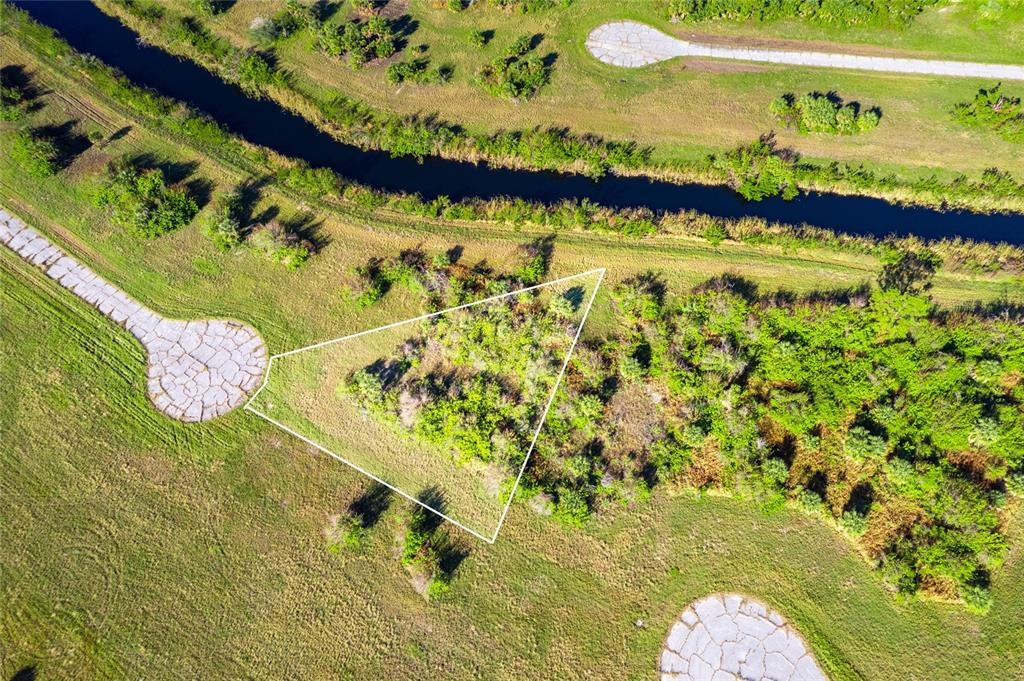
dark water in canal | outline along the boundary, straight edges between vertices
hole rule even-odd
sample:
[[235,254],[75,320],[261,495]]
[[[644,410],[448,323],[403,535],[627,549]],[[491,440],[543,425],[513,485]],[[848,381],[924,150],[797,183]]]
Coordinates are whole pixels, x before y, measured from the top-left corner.
[[27,10],[37,21],[54,28],[74,49],[94,55],[119,69],[134,82],[189,104],[250,141],[317,166],[329,167],[347,178],[384,190],[414,192],[428,199],[443,194],[453,198],[509,196],[544,202],[585,198],[611,207],[646,207],[656,210],[692,209],[722,218],[757,217],[794,224],[804,223],[854,234],[913,234],[926,238],[961,236],[973,239],[1024,244],[1024,215],[986,215],[898,206],[879,199],[812,193],[788,202],[777,198],[758,202],[745,202],[728,188],[607,176],[595,182],[585,177],[536,171],[506,169],[436,158],[425,159],[393,158],[383,152],[362,150],[335,140],[304,119],[267,100],[256,100],[190,61],[180,59],[155,47],[140,45],[135,33],[87,2],[21,1],[13,3]]

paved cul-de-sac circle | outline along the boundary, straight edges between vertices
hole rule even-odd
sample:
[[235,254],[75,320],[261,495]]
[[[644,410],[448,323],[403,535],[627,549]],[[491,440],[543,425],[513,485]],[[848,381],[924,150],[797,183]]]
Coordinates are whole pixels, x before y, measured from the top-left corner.
[[16,217],[0,208],[0,242],[30,263],[42,268],[48,276],[133,334],[147,351],[148,369],[147,393],[155,407],[172,418],[190,422],[207,420],[222,415],[239,406],[260,383],[266,371],[268,355],[263,341],[254,329],[237,321],[215,319],[188,321],[167,319],[145,307],[74,259],[70,257]]
[[756,600],[737,594],[715,594],[696,601],[684,610],[680,617],[671,627],[663,647],[658,664],[661,681],[828,681],[801,636],[777,613]]

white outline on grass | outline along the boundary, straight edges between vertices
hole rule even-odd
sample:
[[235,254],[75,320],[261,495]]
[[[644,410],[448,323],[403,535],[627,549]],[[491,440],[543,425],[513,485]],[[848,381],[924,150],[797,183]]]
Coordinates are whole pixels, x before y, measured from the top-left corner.
[[[264,381],[246,403],[244,408],[294,436],[441,517],[489,544],[495,542],[512,503],[514,496],[558,390],[606,272],[606,268],[595,269],[469,303],[370,329],[274,355],[269,358]],[[489,538],[470,528],[389,483],[256,409],[251,406],[257,397],[268,384],[274,360],[309,350],[352,339],[380,331],[433,318],[451,312],[517,295],[541,288],[588,276],[599,275],[564,361],[516,478],[493,535]]]

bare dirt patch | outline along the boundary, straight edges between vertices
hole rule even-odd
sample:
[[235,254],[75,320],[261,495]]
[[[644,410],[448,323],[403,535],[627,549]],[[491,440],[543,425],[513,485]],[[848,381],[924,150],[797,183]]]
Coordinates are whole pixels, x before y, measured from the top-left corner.
[[810,51],[848,54],[854,55],[901,57],[923,57],[921,52],[903,49],[883,48],[871,45],[838,43],[829,41],[810,41],[772,38],[772,39],[741,36],[729,36],[715,35],[696,32],[679,32],[673,34],[680,39],[696,43],[726,47],[773,49],[780,49],[806,52]]
[[758,64],[694,58],[684,58],[683,63],[687,69],[704,72],[719,73],[757,73],[772,70],[776,70],[772,67]]

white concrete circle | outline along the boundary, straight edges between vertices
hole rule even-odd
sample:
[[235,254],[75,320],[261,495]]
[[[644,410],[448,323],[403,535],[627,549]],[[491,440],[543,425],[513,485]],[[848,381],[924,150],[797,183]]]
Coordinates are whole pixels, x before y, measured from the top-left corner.
[[737,594],[714,594],[689,605],[673,625],[664,644],[659,662],[660,678],[665,681],[828,681],[800,635],[777,613],[756,600]]
[[113,321],[128,329],[141,343],[147,352],[148,373],[147,394],[156,408],[170,417],[187,422],[202,421],[217,417],[241,405],[248,394],[258,386],[266,370],[268,357],[264,343],[254,329],[239,322],[226,320],[179,321],[167,319],[148,309],[63,252],[17,218],[0,209],[0,242],[30,263],[43,268],[46,274]]

